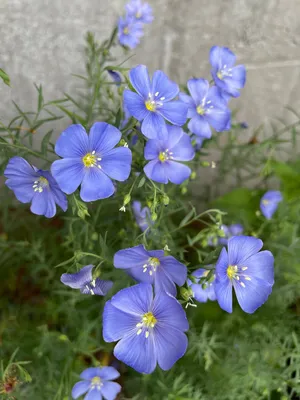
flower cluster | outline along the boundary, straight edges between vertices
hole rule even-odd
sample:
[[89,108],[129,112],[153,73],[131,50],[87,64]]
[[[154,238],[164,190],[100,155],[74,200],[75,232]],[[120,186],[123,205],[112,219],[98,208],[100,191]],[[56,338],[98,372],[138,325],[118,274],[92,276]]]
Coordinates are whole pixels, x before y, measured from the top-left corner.
[[[125,182],[132,175],[163,184],[180,185],[191,176],[192,170],[186,163],[193,160],[203,141],[212,137],[212,127],[217,133],[231,128],[231,112],[228,105],[230,97],[238,97],[246,79],[245,66],[235,65],[236,57],[228,48],[214,46],[210,52],[211,71],[214,85],[201,78],[189,79],[185,89],[181,92],[178,84],[174,82],[163,72],[158,70],[150,77],[146,66],[138,65],[129,71],[127,81],[131,83],[123,93],[123,110],[126,122],[118,120],[114,126],[105,122],[95,122],[87,133],[85,126],[74,124],[66,128],[57,139],[54,149],[59,159],[55,160],[48,171],[38,169],[19,156],[11,158],[5,170],[6,183],[21,203],[31,203],[31,212],[51,218],[56,214],[56,205],[67,211],[67,196],[78,192],[83,202],[92,202],[112,197],[118,188],[116,182]],[[103,313],[103,337],[106,342],[117,342],[113,352],[116,358],[141,373],[151,374],[158,364],[162,370],[169,370],[186,352],[188,341],[186,334],[189,326],[184,308],[176,298],[179,287],[200,303],[216,300],[224,311],[232,313],[232,288],[243,311],[251,314],[266,301],[271,292],[274,281],[274,259],[269,251],[260,251],[263,245],[260,239],[244,235],[245,228],[239,224],[222,225],[223,236],[208,241],[214,245],[225,245],[215,265],[197,269],[190,275],[185,264],[160,249],[149,250],[138,241],[132,242],[133,247],[117,250],[113,258],[113,268],[124,270],[137,284],[119,291],[106,302]],[[114,381],[120,375],[113,367],[87,368],[81,375],[82,380],[73,386],[72,395],[75,400],[85,394],[85,400],[107,399],[114,400],[122,388]],[[120,44],[133,48],[137,45],[143,32],[143,24],[151,22],[153,18],[150,6],[138,0],[133,0],[127,5],[125,18],[119,18],[118,35]],[[78,289],[82,294],[104,296],[112,289],[113,281],[99,279],[99,267],[85,265],[78,272],[61,274],[61,283],[73,289]],[[151,239],[155,218],[148,207],[143,207],[141,202],[134,200],[131,205],[137,225],[145,234],[140,236]],[[279,191],[269,191],[262,197],[260,205],[263,214],[268,220],[273,216],[282,197]],[[131,131],[140,123],[139,139],[144,144],[141,149],[132,141],[125,144],[122,134],[129,134],[124,127],[128,122]],[[118,86],[122,82],[120,73],[107,69],[110,75]],[[131,188],[121,209],[125,211],[125,205],[131,202]],[[132,153],[129,147],[140,153],[132,164]]]
[[140,39],[143,35],[143,24],[147,24],[153,21],[152,9],[148,3],[144,3],[140,0],[131,0],[126,6],[126,13],[125,17],[120,17],[118,24],[118,35],[119,43],[124,46],[134,49],[139,43]]

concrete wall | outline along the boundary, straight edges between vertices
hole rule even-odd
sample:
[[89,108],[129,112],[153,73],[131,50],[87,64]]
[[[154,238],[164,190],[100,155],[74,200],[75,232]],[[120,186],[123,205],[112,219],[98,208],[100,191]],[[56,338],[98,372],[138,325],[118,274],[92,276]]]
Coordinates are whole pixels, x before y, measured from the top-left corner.
[[[184,82],[193,75],[199,77],[209,77],[208,51],[213,44],[229,46],[238,56],[239,62],[246,64],[248,71],[247,84],[240,99],[232,102],[233,107],[240,107],[239,118],[254,127],[270,117],[290,117],[283,110],[285,105],[291,105],[300,112],[300,0],[147,0],[154,6],[155,22],[150,26],[146,26],[144,38],[134,57],[129,61],[129,65],[141,63],[147,64],[151,70],[161,68],[178,82]],[[99,39],[106,37],[126,2],[122,0],[0,0],[0,28],[1,38],[0,65],[10,74],[12,81],[12,90],[0,84],[0,117],[5,120],[14,113],[9,99],[14,99],[27,109],[31,108],[36,100],[32,82],[41,83],[45,89],[45,94],[48,99],[58,98],[64,91],[71,93],[74,81],[69,74],[82,72],[82,53],[84,42],[83,37],[87,30],[94,31]],[[58,124],[57,131],[62,128]]]

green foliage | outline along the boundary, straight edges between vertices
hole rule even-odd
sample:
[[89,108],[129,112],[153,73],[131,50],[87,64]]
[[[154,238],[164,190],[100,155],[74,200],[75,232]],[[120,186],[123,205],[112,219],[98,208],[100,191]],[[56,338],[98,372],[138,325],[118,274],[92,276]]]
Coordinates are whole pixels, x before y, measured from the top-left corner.
[[[70,400],[71,389],[82,370],[89,366],[117,363],[112,354],[113,345],[103,342],[101,314],[106,300],[98,296],[85,296],[59,283],[62,272],[74,272],[92,262],[97,275],[115,282],[111,295],[134,282],[127,275],[113,267],[113,255],[117,250],[142,243],[149,248],[163,248],[188,266],[189,275],[199,267],[208,267],[210,279],[221,248],[208,246],[222,234],[221,224],[243,223],[246,234],[259,236],[275,256],[276,280],[274,290],[267,303],[253,315],[244,314],[236,303],[232,316],[226,313],[214,302],[194,305],[187,286],[181,288],[179,299],[186,308],[190,324],[188,353],[169,372],[158,369],[151,375],[140,375],[120,363],[122,393],[119,399],[150,400],[295,400],[300,398],[300,350],[299,346],[300,284],[300,204],[299,200],[300,166],[296,149],[299,123],[275,130],[273,137],[263,138],[263,126],[254,132],[250,141],[243,138],[243,132],[236,121],[230,131],[214,135],[197,154],[192,163],[193,173],[191,179],[180,186],[155,184],[140,173],[145,162],[143,158],[143,140],[138,136],[137,144],[131,147],[134,154],[133,172],[127,183],[118,185],[117,192],[112,198],[88,204],[81,202],[77,192],[69,197],[69,211],[50,220],[32,215],[27,206],[17,203],[6,188],[1,189],[1,209],[0,242],[2,277],[0,284],[0,306],[2,317],[0,324],[1,396],[5,399]],[[123,126],[122,90],[128,81],[126,68],[121,64],[115,65],[113,51],[116,35],[115,29],[109,39],[100,44],[90,32],[86,39],[86,76],[77,76],[78,92],[56,100],[46,101],[41,86],[36,86],[37,94],[36,110],[24,111],[15,103],[16,115],[7,125],[1,122],[0,167],[2,172],[10,157],[17,155],[27,158],[42,168],[48,168],[54,157],[54,134],[52,123],[61,119],[66,126],[71,122],[82,124],[88,129],[94,121],[107,121],[122,130],[121,146],[131,141],[133,135],[140,134],[133,117]],[[259,211],[259,201],[268,186],[281,186],[285,198],[272,219],[267,221]],[[150,231],[142,233],[135,222],[130,203],[134,198],[149,206],[154,224]],[[110,80],[107,69],[119,71],[124,79],[120,87]],[[216,172],[206,188],[201,177],[212,170]],[[282,150],[290,145],[287,163],[279,162]],[[13,392],[4,392],[4,385],[10,380],[14,383]],[[32,148],[34,134],[40,136],[39,148]],[[194,186],[201,187],[199,197],[191,196]],[[204,159],[215,157],[215,164]],[[216,159],[214,148],[220,153]]]

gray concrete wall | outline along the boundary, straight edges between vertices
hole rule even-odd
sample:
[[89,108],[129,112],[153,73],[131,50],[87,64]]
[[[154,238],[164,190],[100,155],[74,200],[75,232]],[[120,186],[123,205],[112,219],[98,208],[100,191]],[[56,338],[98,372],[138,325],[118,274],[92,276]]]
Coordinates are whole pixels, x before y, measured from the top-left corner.
[[[239,118],[254,126],[272,117],[294,118],[283,111],[286,104],[300,110],[300,0],[147,0],[153,5],[155,20],[152,25],[145,27],[145,36],[134,57],[130,59],[129,65],[141,63],[147,64],[151,70],[161,68],[178,82],[184,82],[193,75],[200,77],[209,77],[208,51],[213,44],[229,46],[238,56],[238,61],[247,65],[248,81],[240,99],[232,102],[233,107],[240,107]],[[1,38],[0,65],[11,75],[12,89],[0,85],[0,117],[5,120],[14,114],[9,100],[14,99],[27,109],[31,108],[35,101],[35,93],[32,83],[43,84],[47,99],[57,98],[64,92],[72,92],[73,81],[69,74],[82,72],[84,36],[87,30],[94,31],[99,39],[106,37],[126,2],[121,0],[0,0],[0,28]]]

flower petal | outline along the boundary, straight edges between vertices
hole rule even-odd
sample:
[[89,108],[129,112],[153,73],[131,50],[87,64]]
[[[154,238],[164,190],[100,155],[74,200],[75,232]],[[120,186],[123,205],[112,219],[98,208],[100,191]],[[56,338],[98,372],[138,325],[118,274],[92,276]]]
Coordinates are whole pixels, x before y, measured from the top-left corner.
[[232,313],[232,284],[229,278],[222,280],[218,280],[220,279],[216,278],[215,285],[215,291],[217,299],[218,302],[221,308],[229,313]]
[[67,158],[65,159],[57,160],[52,163],[51,168],[51,172],[54,178],[58,184],[61,190],[67,194],[70,194],[76,191],[83,179],[84,175],[84,166],[80,158]]
[[177,260],[172,256],[168,256],[164,257],[160,260],[161,266],[163,269],[167,274],[178,286],[182,286],[185,282],[187,278],[187,270],[186,266]]
[[30,208],[31,212],[37,215],[43,215],[48,218],[52,218],[56,213],[56,207],[53,194],[52,193],[49,188],[45,188],[42,192],[35,192],[35,193],[32,199],[32,203]]
[[155,297],[153,304],[152,311],[158,321],[156,326],[162,329],[168,330],[168,327],[175,328],[182,331],[187,331],[189,328],[189,324],[184,310],[180,303],[173,297],[164,292],[159,292]]
[[55,146],[55,151],[60,157],[73,158],[81,158],[89,152],[88,136],[83,126],[79,124],[73,124],[63,131],[57,140]]
[[192,97],[194,101],[197,106],[202,104],[202,101],[206,98],[209,88],[209,83],[207,80],[203,79],[198,79],[192,78],[194,79],[190,79],[187,83],[187,86]]
[[171,100],[175,97],[176,97],[179,92],[179,86],[174,82],[168,78],[168,76],[162,71],[158,70],[154,72],[152,82],[152,92],[155,96],[156,99],[161,100],[162,98],[162,101],[167,102]]
[[224,247],[221,252],[219,256],[218,260],[216,264],[216,278],[220,280],[226,280],[226,282],[228,278],[227,273],[227,269],[229,265],[228,256],[226,249]]
[[97,122],[93,124],[90,130],[89,137],[89,145],[90,151],[94,151],[101,157],[108,152],[120,141],[121,137],[121,132],[115,127],[107,123],[103,122]]
[[191,284],[191,286],[190,287],[193,292],[193,296],[198,302],[202,302],[205,303],[209,299],[213,301],[216,300],[216,296],[215,292],[214,285],[209,283],[207,287],[205,288],[202,287],[202,284]]
[[80,196],[82,200],[88,202],[106,198],[110,197],[115,192],[115,188],[110,178],[99,169],[96,167],[92,168],[87,168],[82,183],[81,187]]
[[209,124],[203,116],[197,115],[190,120],[188,124],[188,127],[191,132],[200,137],[206,138],[209,139],[211,138],[212,134]]
[[133,68],[129,71],[129,75],[130,81],[135,90],[146,100],[148,98],[150,91],[151,93],[149,74],[146,66],[144,65],[138,65],[137,67]]
[[245,265],[247,268],[244,273],[250,277],[253,276],[262,280],[264,280],[271,285],[275,284],[274,283],[274,257],[270,251],[262,251],[250,257],[245,261]]
[[161,183],[167,184],[168,182],[168,178],[166,174],[166,170],[164,164],[157,160],[152,160],[144,167],[144,171],[147,177],[152,180]]
[[103,396],[106,400],[115,400],[117,396],[117,394],[122,390],[121,385],[115,382],[106,382],[108,381],[104,382],[101,388],[101,392]]
[[143,245],[139,245],[134,247],[126,249],[119,250],[119,251],[115,253],[113,262],[115,267],[118,268],[124,269],[133,268],[137,267],[142,269],[143,265],[145,265],[147,262],[150,256],[148,252],[145,249]]
[[25,159],[21,157],[15,156],[10,159],[8,163],[4,172],[5,177],[13,180],[14,179],[18,179],[22,178],[23,179],[32,182],[34,178],[38,176],[36,169],[29,164]]
[[132,155],[130,149],[123,147],[118,147],[111,150],[104,155],[100,163],[102,171],[111,178],[120,181],[125,181],[129,177],[131,169]]
[[176,296],[177,292],[177,290],[175,284],[170,277],[162,268],[158,268],[156,272],[155,271],[154,280],[155,292],[156,294],[161,292],[166,293],[168,293],[173,296]]
[[244,65],[239,65],[235,67],[233,67],[231,73],[232,75],[231,80],[234,80],[233,86],[234,85],[236,89],[237,88],[239,89],[244,87],[246,82],[246,69]]
[[72,390],[72,398],[75,399],[79,398],[82,395],[88,391],[90,386],[90,382],[86,381],[80,381],[75,384]]
[[93,265],[88,265],[84,267],[79,271],[77,273],[71,274],[66,273],[62,274],[61,278],[60,279],[62,283],[74,289],[79,289],[87,283],[91,282],[93,278],[92,277],[92,271],[94,267]]
[[168,126],[168,135],[169,133],[168,141],[166,142],[168,149],[172,151],[172,159],[179,161],[189,161],[194,158],[195,152],[191,142],[190,136],[185,133],[181,128],[174,126]]
[[184,103],[180,101],[173,101],[165,103],[164,102],[163,106],[158,109],[158,112],[167,120],[171,123],[175,125],[181,126],[185,124],[187,118],[188,106]]
[[112,287],[113,286],[113,282],[112,281],[102,280],[100,278],[96,278],[95,282],[92,281],[88,283],[81,288],[81,293],[86,294],[105,296]]
[[87,380],[91,380],[95,377],[100,375],[102,369],[99,367],[91,367],[86,369],[80,374],[80,378]]
[[92,389],[91,389],[84,398],[84,400],[102,400],[102,397],[101,390],[100,390],[96,388]]
[[244,264],[249,257],[259,252],[263,245],[263,242],[259,239],[253,237],[247,236],[234,236],[228,240],[228,257],[230,265],[240,265]]
[[182,332],[176,329],[169,327],[165,329],[156,327],[155,332],[155,347],[156,347],[158,363],[162,370],[167,370],[171,369],[174,364],[185,354],[188,345],[188,341],[186,335]]
[[188,179],[191,173],[191,169],[187,166],[183,164],[173,161],[168,161],[166,162],[165,163],[165,172],[167,177],[170,181],[171,182],[175,184],[180,184],[187,179]]
[[239,304],[244,312],[252,314],[258,308],[265,303],[272,291],[272,286],[265,281],[259,278],[251,277],[251,280],[235,281],[234,279],[233,284]]
[[130,114],[139,121],[141,121],[146,117],[149,112],[145,106],[145,102],[142,97],[138,94],[129,90],[125,90],[124,93],[124,102]]
[[120,340],[114,349],[114,356],[119,360],[123,362],[133,368],[137,371],[141,373],[150,374],[155,369],[157,361],[156,351],[153,339],[153,335],[151,335],[147,338],[142,334],[138,335],[134,332]]
[[143,121],[141,126],[141,130],[144,136],[145,136],[150,139],[163,138],[167,137],[167,132],[166,123],[163,117],[157,113],[155,112],[149,112]]
[[124,336],[130,334],[132,330],[136,331],[136,324],[139,323],[141,318],[140,315],[133,315],[124,311],[122,311],[112,305],[111,301],[107,301],[104,308],[103,315],[103,337],[106,342],[112,342],[120,340]]
[[221,47],[217,46],[213,46],[210,50],[209,59],[210,59],[210,63],[215,71],[218,71],[221,67],[222,66],[220,61],[221,57]]
[[120,377],[120,373],[113,367],[109,366],[105,366],[100,369],[100,372],[98,376],[104,380],[112,380],[116,379]]
[[145,283],[153,284],[154,280],[155,274],[150,275],[148,270],[144,272],[144,268],[142,267],[137,267],[133,268],[130,268],[125,271],[128,273],[129,277],[130,276],[138,282]]
[[144,149],[144,157],[146,160],[150,160],[157,159],[159,155],[160,152],[163,151],[163,146],[164,142],[156,139],[151,139],[147,141],[147,142]]
[[153,290],[151,285],[142,283],[137,285],[126,288],[121,290],[115,295],[111,299],[112,305],[122,311],[139,317],[149,311],[152,302],[153,296]]

